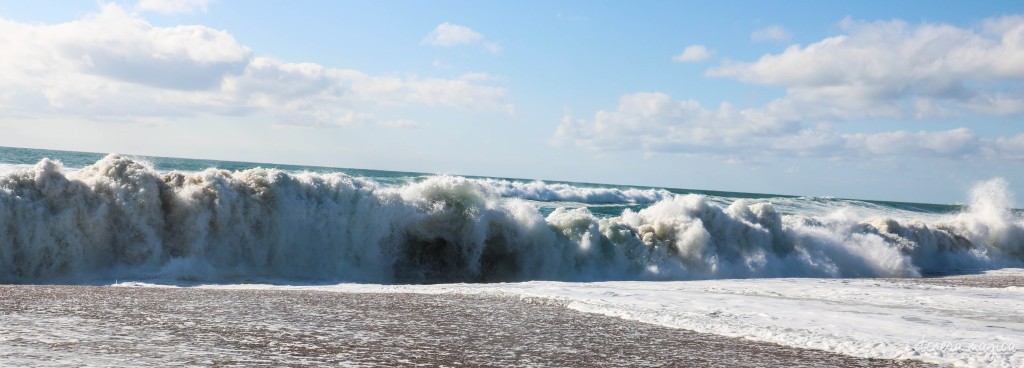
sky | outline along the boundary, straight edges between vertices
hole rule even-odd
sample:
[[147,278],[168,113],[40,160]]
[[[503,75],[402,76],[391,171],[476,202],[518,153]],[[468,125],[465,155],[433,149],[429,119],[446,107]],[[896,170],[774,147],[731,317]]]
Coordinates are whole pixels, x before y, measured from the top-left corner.
[[934,203],[962,203],[974,183],[995,177],[1006,177],[1015,193],[1024,193],[1024,5],[1018,1],[736,1],[726,2],[666,1],[242,1],[220,0],[64,1],[0,1],[0,146],[5,146],[372,169]]

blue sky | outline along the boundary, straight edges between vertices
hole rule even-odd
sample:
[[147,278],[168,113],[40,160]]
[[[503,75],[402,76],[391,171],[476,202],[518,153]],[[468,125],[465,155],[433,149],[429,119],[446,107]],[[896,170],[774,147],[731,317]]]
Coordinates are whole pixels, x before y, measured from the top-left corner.
[[960,2],[676,2],[529,1],[525,2],[433,1],[429,2],[335,1],[314,2],[146,0],[138,2],[47,1],[31,2],[0,1],[0,91],[0,145],[188,157],[754,192],[932,202],[963,202],[966,191],[975,181],[1005,176],[1017,193],[1024,193],[1024,10],[1018,1]]

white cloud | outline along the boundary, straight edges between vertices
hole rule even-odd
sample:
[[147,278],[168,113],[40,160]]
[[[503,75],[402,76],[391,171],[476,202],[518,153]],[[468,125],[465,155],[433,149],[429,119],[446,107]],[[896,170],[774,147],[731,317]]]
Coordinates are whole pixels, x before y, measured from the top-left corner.
[[704,45],[692,45],[685,48],[683,52],[677,55],[673,56],[672,60],[675,62],[694,62],[707,60],[713,56],[713,52],[709,51]]
[[635,149],[639,148],[649,152],[723,152],[750,147],[750,143],[761,138],[783,136],[799,133],[797,124],[776,119],[753,110],[739,110],[729,104],[723,104],[714,110],[707,109],[694,100],[676,100],[666,94],[654,92],[623,95],[614,111],[598,111],[591,120],[575,119],[566,115],[552,142],[558,145],[572,144],[583,147],[602,150]]
[[493,54],[501,52],[501,47],[496,43],[487,41],[483,35],[468,27],[446,22],[440,24],[425,37],[421,42],[422,44],[445,47],[450,47],[464,45],[479,45],[486,51]]
[[756,30],[751,35],[751,40],[759,42],[789,42],[793,36],[787,29],[780,25],[769,25],[771,26]]
[[847,34],[827,38],[803,47],[797,45],[791,46],[781,53],[766,55],[753,62],[728,62],[707,71],[708,76],[734,78],[743,82],[783,87],[788,91],[786,97],[775,103],[779,109],[812,111],[810,117],[840,119],[879,117],[902,119],[935,117],[932,113],[948,116],[957,110],[992,115],[1024,114],[1024,96],[1019,89],[1006,89],[1004,83],[1020,83],[1024,74],[1024,16],[1010,16],[985,20],[980,28],[970,29],[941,24],[910,25],[902,21],[862,22],[845,19],[839,24]]
[[[734,78],[742,82],[785,88],[785,95],[760,107],[737,109],[727,102],[711,109],[691,100],[676,100],[663,93],[637,93],[624,95],[615,109],[599,111],[589,118],[564,117],[551,141],[555,145],[581,147],[596,150],[640,150],[646,154],[671,153],[711,155],[743,162],[769,156],[808,156],[838,159],[865,158],[919,158],[1024,160],[1024,134],[1008,137],[982,137],[968,129],[843,133],[832,130],[835,123],[852,124],[856,121],[881,118],[898,121],[936,119],[978,115],[1024,115],[1024,90],[1017,88],[1024,76],[1024,15],[988,19],[971,29],[939,24],[910,25],[901,21],[863,23],[846,19],[839,24],[846,33],[804,46],[794,45],[780,53],[766,55],[753,62],[726,62],[707,71],[708,76]],[[789,32],[769,27],[751,38],[780,40]],[[700,59],[702,48],[676,56],[675,61]]]
[[475,44],[483,41],[484,37],[479,33],[467,27],[446,22],[439,25],[423,39],[423,43],[431,45],[449,47],[459,45]]
[[[1024,97],[1019,89],[1007,88],[1024,77],[1024,16],[986,20],[978,31],[943,25],[909,26],[899,21],[870,23],[843,21],[848,34],[830,38],[804,47],[793,45],[780,54],[767,55],[754,62],[728,62],[707,72],[711,76],[735,78],[743,82],[784,87],[787,95],[758,108],[737,109],[727,102],[711,109],[691,100],[676,100],[663,93],[637,93],[624,95],[615,109],[598,111],[590,118],[564,117],[551,142],[556,145],[581,147],[597,150],[641,150],[647,154],[676,153],[715,155],[741,161],[769,155],[838,158],[968,158],[1024,160],[1024,134],[1012,137],[983,138],[966,128],[938,131],[897,131],[870,133],[838,133],[825,123],[880,118],[900,120],[942,118],[974,113],[1001,115],[1024,114]],[[676,57],[676,61],[701,59],[703,48],[692,47]]]
[[312,63],[291,63],[258,56],[227,33],[202,26],[157,27],[116,5],[107,4],[98,12],[70,22],[52,25],[26,24],[0,19],[0,50],[5,50],[0,72],[0,116],[31,118],[60,115],[92,118],[137,119],[215,114],[232,115],[262,113],[278,116],[281,123],[317,126],[341,126],[401,119],[376,117],[372,109],[399,106],[449,108],[471,111],[510,111],[512,107],[505,102],[505,89],[492,85],[493,80],[473,74],[454,79],[408,76],[375,76],[353,70],[326,67]]
[[971,130],[964,128],[942,131],[896,131],[876,133],[837,133],[824,124],[810,126],[797,121],[782,119],[763,109],[738,109],[727,103],[711,110],[692,100],[676,100],[664,93],[636,93],[623,96],[614,111],[597,111],[591,119],[578,119],[571,116],[564,117],[551,141],[554,146],[574,146],[596,150],[641,150],[647,153],[670,153],[699,154],[744,159],[757,159],[767,156],[809,156],[839,159],[862,158],[972,158],[1014,160],[1024,159],[1024,134],[1013,137],[992,139],[979,137]]
[[197,11],[206,12],[207,7],[211,0],[141,0],[135,6],[135,10],[161,13],[165,14],[192,13]]

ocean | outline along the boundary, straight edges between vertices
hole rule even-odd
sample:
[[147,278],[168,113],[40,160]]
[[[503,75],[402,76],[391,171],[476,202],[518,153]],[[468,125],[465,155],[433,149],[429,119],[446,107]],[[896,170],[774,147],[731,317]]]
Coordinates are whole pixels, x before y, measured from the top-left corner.
[[[976,184],[963,204],[927,204],[448,175],[60,151],[0,147],[0,283],[231,289],[366,294],[382,293],[447,294],[557,301],[561,307],[650,324],[867,358],[900,359],[968,366],[1024,366],[1024,319],[1018,315],[1024,298],[1024,214],[1007,206],[1013,196],[1001,178]],[[983,277],[983,286],[906,281],[969,277]],[[0,362],[32,365],[32,358],[16,354]],[[10,331],[0,335],[0,344],[13,342]],[[10,309],[0,316],[13,321]]]

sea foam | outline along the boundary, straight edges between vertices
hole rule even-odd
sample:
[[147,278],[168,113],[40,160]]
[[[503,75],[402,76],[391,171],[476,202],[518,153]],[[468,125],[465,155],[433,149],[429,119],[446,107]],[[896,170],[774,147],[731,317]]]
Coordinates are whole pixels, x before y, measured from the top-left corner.
[[258,168],[241,171],[159,172],[145,162],[112,153],[94,164],[67,174],[58,162],[46,158],[31,168],[14,168],[0,174],[0,282],[83,282],[87,280],[169,278],[212,282],[263,279],[424,283],[541,280],[587,281],[600,280],[660,280],[771,277],[915,277],[927,273],[1024,265],[1024,221],[1005,208],[1011,196],[1000,179],[980,184],[974,191],[969,211],[934,221],[862,216],[839,210],[829,215],[781,215],[770,202],[743,199],[719,206],[703,196],[650,192],[660,197],[645,209],[623,211],[619,216],[599,218],[585,208],[557,208],[545,217],[533,204],[508,194],[509,185],[453,176],[432,176],[410,184],[383,185],[369,179],[337,173],[300,173]]
[[647,204],[670,198],[674,195],[665,189],[626,189],[599,187],[581,187],[563,183],[546,183],[542,181],[523,182],[519,181],[496,179],[478,179],[477,181],[484,186],[488,187],[494,192],[504,197],[517,198],[529,200],[551,202],[571,202],[591,204]]

